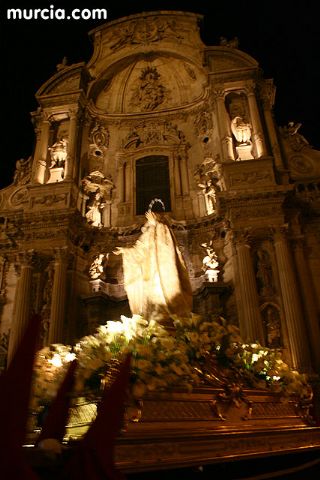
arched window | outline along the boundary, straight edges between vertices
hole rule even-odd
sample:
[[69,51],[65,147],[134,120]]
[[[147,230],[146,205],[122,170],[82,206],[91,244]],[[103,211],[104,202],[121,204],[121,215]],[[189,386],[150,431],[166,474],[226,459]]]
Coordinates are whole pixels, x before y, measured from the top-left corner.
[[164,203],[165,207],[165,211],[171,211],[170,190],[169,163],[167,156],[154,155],[150,156],[147,156],[141,159],[137,160],[136,165],[136,214],[141,215],[145,213],[150,203],[153,198],[160,198]]

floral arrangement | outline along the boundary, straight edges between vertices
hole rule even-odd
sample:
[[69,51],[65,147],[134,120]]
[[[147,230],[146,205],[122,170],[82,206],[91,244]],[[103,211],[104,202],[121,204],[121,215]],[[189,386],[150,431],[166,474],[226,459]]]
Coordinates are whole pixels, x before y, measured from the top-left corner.
[[35,368],[34,397],[38,405],[51,400],[55,394],[64,375],[68,362],[76,357],[79,363],[75,385],[76,395],[83,396],[98,395],[102,383],[108,382],[113,376],[118,364],[126,353],[131,352],[132,356],[131,392],[133,398],[140,399],[147,393],[151,391],[167,390],[174,387],[190,390],[210,378],[210,360],[218,366],[218,371],[232,369],[233,374],[246,386],[269,388],[285,397],[295,396],[306,399],[310,394],[310,389],[305,376],[293,370],[282,360],[280,351],[267,348],[257,344],[243,344],[238,327],[229,324],[221,317],[205,318],[199,315],[193,314],[190,318],[173,317],[175,330],[172,334],[154,320],[148,321],[140,316],[134,315],[131,319],[121,315],[120,321],[110,321],[105,325],[99,327],[94,335],[84,336],[76,346],[53,345],[38,352]]
[[32,388],[31,409],[37,409],[37,406],[49,404],[56,394],[60,384],[63,379],[67,369],[68,363],[73,360],[76,356],[72,351],[72,347],[60,344],[54,344],[40,350],[36,355],[34,367],[34,375]]

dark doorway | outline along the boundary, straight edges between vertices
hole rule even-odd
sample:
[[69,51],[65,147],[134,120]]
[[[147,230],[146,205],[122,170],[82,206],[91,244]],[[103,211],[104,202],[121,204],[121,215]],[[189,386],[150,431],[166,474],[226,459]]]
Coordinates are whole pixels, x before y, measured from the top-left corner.
[[148,156],[138,160],[136,163],[136,214],[141,215],[146,212],[150,203],[153,198],[158,198],[162,200],[165,206],[165,211],[171,211],[170,190],[169,167],[168,156],[152,155],[154,156]]

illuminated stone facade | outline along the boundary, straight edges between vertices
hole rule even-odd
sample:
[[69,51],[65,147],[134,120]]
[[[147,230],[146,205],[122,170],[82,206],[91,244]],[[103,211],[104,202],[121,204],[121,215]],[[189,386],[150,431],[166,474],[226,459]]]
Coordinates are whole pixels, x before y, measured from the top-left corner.
[[311,147],[292,122],[282,129],[275,125],[272,112],[275,90],[272,80],[264,79],[257,61],[239,49],[237,41],[221,40],[220,46],[204,46],[199,34],[200,15],[178,12],[156,12],[130,16],[105,24],[90,33],[95,48],[89,64],[59,65],[56,73],[35,93],[40,106],[32,115],[36,140],[33,157],[17,160],[13,183],[0,192],[1,227],[0,252],[0,352],[4,364],[7,351],[10,359],[32,309],[43,316],[42,344],[73,341],[94,329],[97,324],[129,313],[123,282],[121,259],[112,253],[115,247],[132,245],[139,235],[149,203],[155,197],[163,200],[188,267],[194,292],[194,312],[217,311],[231,322],[239,324],[244,340],[283,349],[285,357],[292,366],[310,372],[320,369],[319,299],[320,295],[320,152]]

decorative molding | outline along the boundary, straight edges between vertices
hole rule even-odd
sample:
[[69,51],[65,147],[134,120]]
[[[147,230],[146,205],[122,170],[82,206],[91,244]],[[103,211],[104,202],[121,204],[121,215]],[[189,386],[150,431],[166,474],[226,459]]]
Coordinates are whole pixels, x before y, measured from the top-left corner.
[[29,203],[30,197],[28,189],[26,187],[22,187],[14,191],[14,193],[10,196],[9,200],[9,204],[14,208],[18,207],[20,208],[24,206],[25,204]]
[[142,45],[147,45],[158,42],[165,39],[181,40],[183,37],[179,28],[177,29],[175,20],[165,20],[159,17],[149,17],[147,21],[140,19],[129,22],[113,30],[109,39],[110,45],[110,49],[115,52],[127,46]]
[[186,144],[185,135],[180,131],[176,125],[172,125],[170,122],[164,121],[144,121],[135,125],[131,130],[124,140],[122,145],[124,149],[135,149],[151,145],[177,145]]
[[55,205],[55,207],[59,205],[67,206],[69,196],[68,193],[62,193],[60,194],[50,194],[39,197],[33,197],[32,200],[32,207],[36,204],[38,208],[45,207],[50,207],[54,205]]
[[260,171],[254,170],[236,174],[231,174],[229,178],[230,178],[230,187],[237,187],[241,185],[245,186],[254,184],[255,185],[266,184],[270,184],[270,182],[273,182],[273,175],[271,171],[265,170]]

